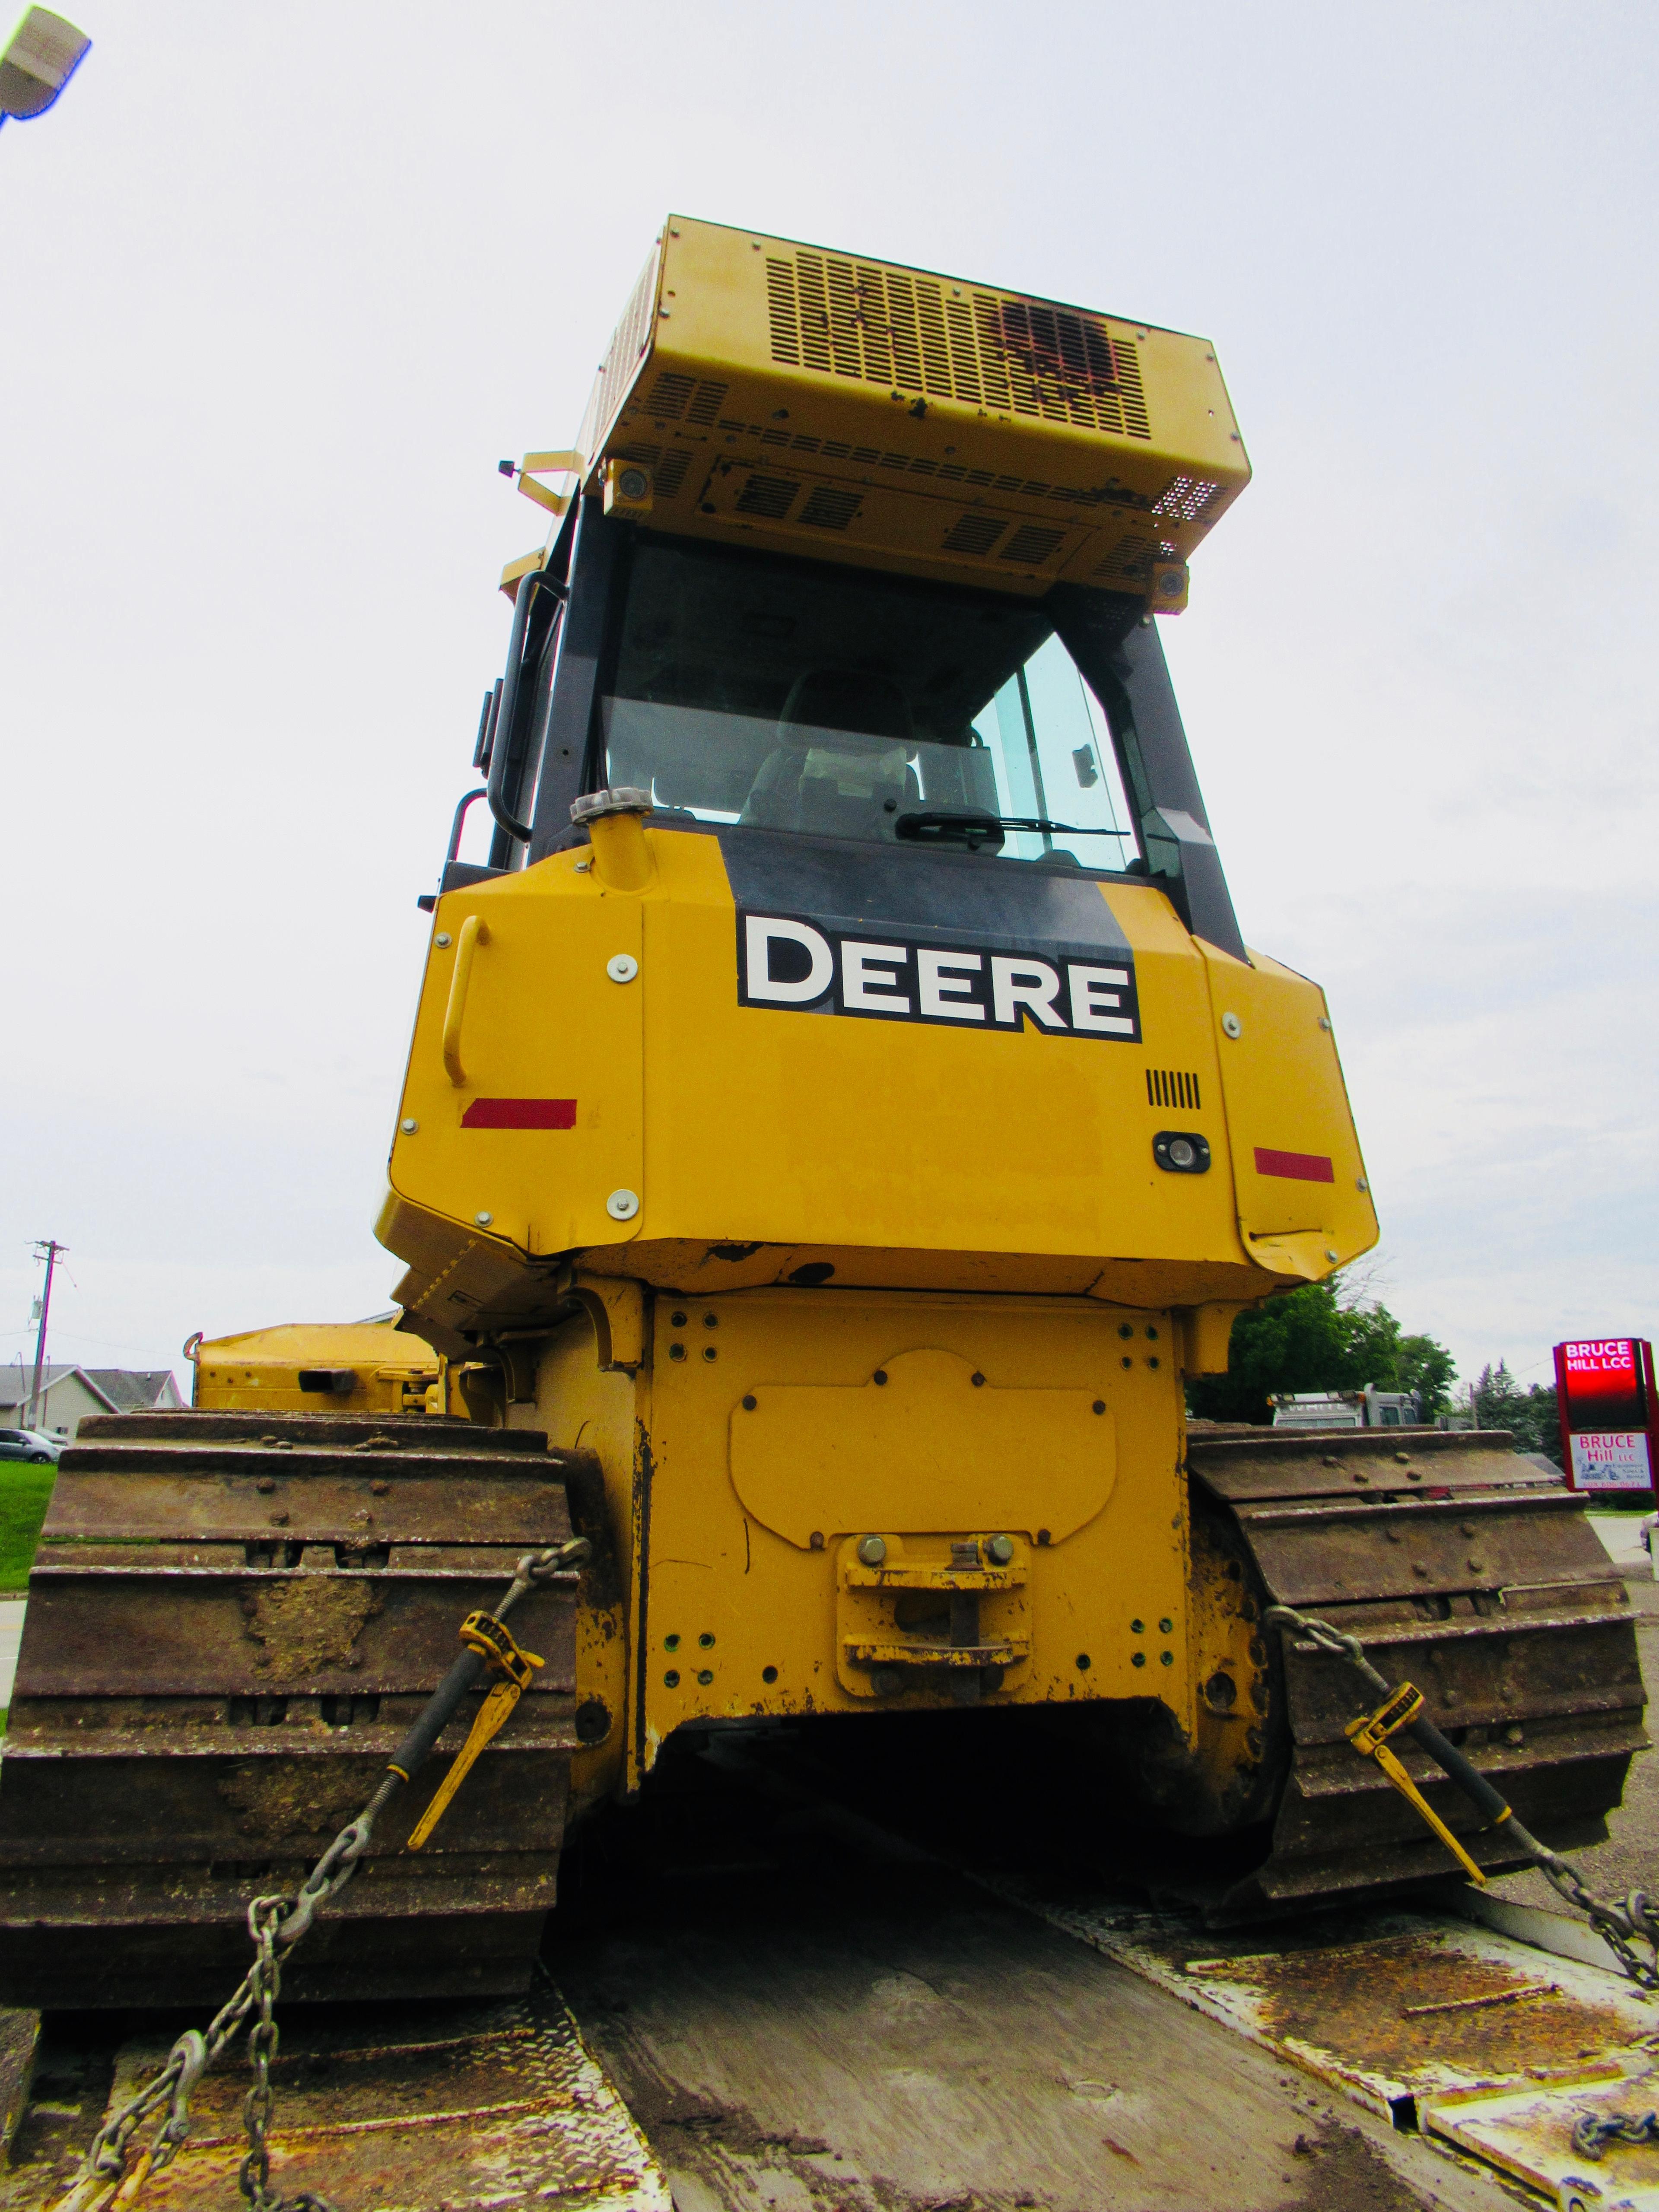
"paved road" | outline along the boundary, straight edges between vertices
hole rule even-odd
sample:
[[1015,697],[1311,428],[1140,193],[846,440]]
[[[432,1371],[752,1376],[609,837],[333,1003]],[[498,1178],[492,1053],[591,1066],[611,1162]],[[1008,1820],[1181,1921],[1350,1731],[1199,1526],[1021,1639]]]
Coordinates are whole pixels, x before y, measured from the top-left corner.
[[0,1600],[0,1708],[9,1703],[21,1639],[25,1603],[23,1600],[8,1601]]
[[[1630,1767],[1621,1808],[1610,1817],[1607,1843],[1571,1854],[1585,1881],[1599,1893],[1621,1897],[1635,1887],[1659,1896],[1659,1759],[1651,1752],[1637,1756]],[[1659,1586],[1647,1577],[1644,1563],[1641,1576],[1627,1575],[1626,1586],[1638,1616],[1638,1643],[1648,1698],[1650,1730],[1659,1726]],[[1567,1909],[1541,1873],[1528,1872],[1493,1881],[1492,1893],[1558,1911]]]

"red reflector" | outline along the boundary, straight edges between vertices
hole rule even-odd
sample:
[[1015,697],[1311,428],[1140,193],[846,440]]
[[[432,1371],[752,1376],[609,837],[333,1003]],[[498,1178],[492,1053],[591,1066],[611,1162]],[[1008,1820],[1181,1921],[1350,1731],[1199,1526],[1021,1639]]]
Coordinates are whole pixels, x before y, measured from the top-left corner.
[[1311,1155],[1256,1147],[1255,1152],[1255,1170],[1262,1176],[1329,1183],[1334,1182],[1333,1164],[1329,1157]]
[[526,1129],[568,1129],[575,1125],[577,1101],[571,1099],[544,1098],[478,1098],[471,1103],[463,1117],[463,1128]]

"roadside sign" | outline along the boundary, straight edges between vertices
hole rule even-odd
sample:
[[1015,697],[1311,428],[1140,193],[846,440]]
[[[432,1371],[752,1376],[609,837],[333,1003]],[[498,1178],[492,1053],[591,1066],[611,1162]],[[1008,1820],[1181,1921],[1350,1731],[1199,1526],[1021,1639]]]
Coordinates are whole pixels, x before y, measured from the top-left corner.
[[1578,1490],[1630,1493],[1652,1491],[1659,1454],[1656,1425],[1659,1422],[1651,1344],[1640,1339],[1607,1338],[1565,1342],[1554,1349],[1563,1452],[1569,1486]]

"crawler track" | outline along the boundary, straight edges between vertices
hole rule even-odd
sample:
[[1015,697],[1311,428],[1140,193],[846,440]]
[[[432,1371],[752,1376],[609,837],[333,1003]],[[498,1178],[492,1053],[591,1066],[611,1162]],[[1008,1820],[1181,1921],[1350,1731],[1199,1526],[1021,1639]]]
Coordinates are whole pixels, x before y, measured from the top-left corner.
[[[1188,1441],[1189,1474],[1237,1525],[1267,1595],[1358,1635],[1385,1675],[1417,1684],[1432,1717],[1493,1780],[1534,1833],[1561,1850],[1599,1841],[1620,1798],[1631,1756],[1647,1744],[1634,1620],[1621,1577],[1586,1521],[1581,1498],[1515,1450],[1507,1433],[1425,1431],[1301,1432],[1198,1429]],[[1361,1708],[1364,1687],[1343,1662],[1291,1643],[1270,1661],[1293,1753],[1267,1861],[1227,1895],[1227,1914],[1399,1887],[1449,1871],[1447,1854],[1370,1761],[1356,1757],[1343,1729]],[[1425,1796],[1485,1869],[1497,1872],[1524,1863],[1501,1826],[1491,1830],[1421,1753],[1400,1738],[1401,1756]]]
[[[0,1778],[0,2003],[58,2008],[219,2001],[247,1966],[246,1899],[256,1892],[289,1891],[380,1779],[386,1759],[455,1656],[464,1614],[498,1599],[519,1555],[570,1534],[560,1461],[542,1435],[417,1417],[185,1413],[89,1419],[64,1458],[35,1566]],[[359,1875],[296,1952],[283,1990],[292,1999],[513,1994],[526,1989],[556,1886],[574,1730],[574,1575],[532,1592],[514,1617],[514,1632],[547,1664],[422,1854],[401,1848],[471,1717],[464,1707],[432,1766],[389,1807]]]

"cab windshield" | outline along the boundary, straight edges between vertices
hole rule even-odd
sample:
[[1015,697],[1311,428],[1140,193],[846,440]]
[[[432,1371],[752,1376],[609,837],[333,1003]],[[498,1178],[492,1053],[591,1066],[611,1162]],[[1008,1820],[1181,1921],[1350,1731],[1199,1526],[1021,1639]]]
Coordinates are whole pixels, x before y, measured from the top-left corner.
[[1040,604],[953,586],[647,538],[636,543],[611,677],[601,699],[604,785],[648,788],[658,810],[704,822],[980,851],[1026,862],[1053,859],[1110,872],[1124,870],[1138,853],[1105,715]]

